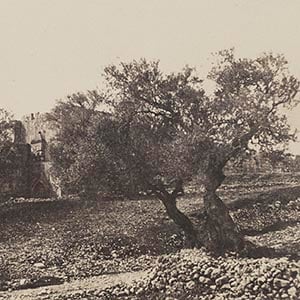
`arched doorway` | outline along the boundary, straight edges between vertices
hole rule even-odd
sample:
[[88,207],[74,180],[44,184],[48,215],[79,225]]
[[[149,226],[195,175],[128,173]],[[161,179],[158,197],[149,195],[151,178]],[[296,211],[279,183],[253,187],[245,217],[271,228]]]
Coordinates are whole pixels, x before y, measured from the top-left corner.
[[46,198],[50,197],[49,185],[46,183],[44,183],[42,179],[39,179],[35,180],[32,186],[31,195],[32,197],[37,198]]

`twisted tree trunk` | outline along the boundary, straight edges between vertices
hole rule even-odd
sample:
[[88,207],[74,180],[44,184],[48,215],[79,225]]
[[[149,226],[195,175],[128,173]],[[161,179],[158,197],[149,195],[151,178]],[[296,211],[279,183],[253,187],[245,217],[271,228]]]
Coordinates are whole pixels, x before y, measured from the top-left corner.
[[218,167],[214,168],[210,168],[206,175],[205,173],[204,180],[205,193],[204,196],[204,206],[206,214],[207,220],[207,227],[209,238],[209,242],[214,251],[221,253],[223,253],[227,250],[239,251],[244,248],[244,240],[236,225],[229,214],[229,210],[223,202],[218,196],[216,192],[218,188],[226,177],[223,173],[222,168]]
[[213,159],[209,161],[209,164],[205,171],[202,184],[204,184],[205,189],[204,198],[205,220],[200,218],[193,223],[192,220],[183,213],[177,208],[176,200],[178,193],[182,187],[181,182],[171,194],[165,190],[161,190],[157,195],[164,205],[168,215],[184,232],[189,243],[188,246],[193,247],[197,247],[204,246],[217,253],[223,253],[228,250],[236,251],[238,252],[244,248],[244,240],[242,235],[239,231],[237,226],[231,217],[228,209],[221,199],[218,196],[216,192],[219,186],[221,185],[225,178],[223,171],[223,164]]
[[176,224],[183,230],[186,236],[189,248],[190,247],[195,247],[199,246],[199,242],[197,236],[197,230],[195,229],[193,224],[189,218],[177,208],[176,201],[176,197],[171,194],[167,195],[164,195],[166,196],[160,198],[164,205],[166,209],[166,211],[168,215],[174,222]]

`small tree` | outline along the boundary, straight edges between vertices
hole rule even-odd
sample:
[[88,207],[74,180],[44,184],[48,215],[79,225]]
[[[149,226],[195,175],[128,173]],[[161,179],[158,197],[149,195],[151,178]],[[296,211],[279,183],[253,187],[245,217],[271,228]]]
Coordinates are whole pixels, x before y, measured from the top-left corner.
[[122,162],[116,160],[107,148],[98,138],[98,128],[103,128],[108,135],[113,134],[112,129],[108,125],[112,116],[106,112],[100,111],[103,101],[102,96],[96,91],[90,91],[86,93],[78,93],[70,95],[66,100],[59,101],[52,111],[48,114],[47,119],[52,123],[57,134],[50,144],[50,153],[53,166],[52,170],[53,176],[59,180],[62,191],[67,194],[78,194],[84,197],[95,198],[99,191],[105,193],[112,192],[126,194],[124,187],[128,190],[127,175],[122,173]]
[[1,108],[0,109],[0,180],[1,178],[2,177],[7,176],[7,172],[12,165],[12,157],[14,154],[12,147],[13,143],[13,124],[11,119],[12,117],[10,113],[9,113],[5,110]]
[[12,144],[12,122],[11,118],[12,118],[11,114],[9,113],[5,110],[1,108],[0,109],[0,151],[6,147]]
[[226,249],[241,250],[244,246],[244,241],[232,219],[227,208],[215,192],[225,179],[223,169],[228,161],[241,155],[250,149],[260,149],[270,152],[278,145],[284,145],[295,137],[288,126],[286,116],[281,114],[280,107],[292,107],[298,103],[294,100],[299,87],[298,79],[288,74],[286,60],[281,56],[266,54],[256,59],[236,59],[232,50],[219,52],[219,61],[209,74],[209,78],[215,82],[215,91],[212,96],[207,96],[201,86],[201,80],[193,74],[193,69],[187,68],[177,74],[162,75],[157,62],[149,63],[144,60],[127,64],[123,63],[120,67],[112,66],[105,69],[106,78],[111,88],[109,102],[114,108],[116,131],[115,135],[120,137],[117,143],[108,138],[105,144],[113,150],[116,149],[128,169],[143,179],[145,188],[151,189],[164,204],[169,215],[185,232],[193,245],[199,244],[199,231],[187,216],[178,210],[175,199],[182,192],[183,186],[194,175],[200,172],[205,190],[204,200],[209,238],[204,243],[222,251]]
[[[74,193],[81,192],[87,188],[87,185],[83,183],[88,180],[96,155],[97,144],[95,144],[94,133],[95,131],[94,124],[97,117],[96,109],[101,100],[98,94],[94,90],[85,94],[83,93],[72,94],[66,101],[59,101],[52,111],[46,117],[50,121],[57,133],[55,137],[50,144],[50,153],[53,166],[54,176],[59,178],[62,190],[68,193]],[[93,189],[93,185],[90,181],[89,190]]]

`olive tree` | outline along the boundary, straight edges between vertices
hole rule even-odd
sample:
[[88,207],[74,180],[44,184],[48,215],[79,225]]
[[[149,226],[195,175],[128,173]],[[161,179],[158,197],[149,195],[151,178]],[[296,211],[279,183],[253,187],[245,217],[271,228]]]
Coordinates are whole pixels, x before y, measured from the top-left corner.
[[111,151],[99,140],[98,133],[99,128],[103,128],[107,134],[113,134],[112,129],[108,125],[112,117],[108,111],[103,111],[103,98],[99,92],[94,90],[83,93],[74,93],[63,100],[59,100],[47,117],[56,133],[55,137],[50,142],[50,153],[52,164],[52,174],[57,180],[64,194],[75,194],[92,199],[97,198],[97,193],[108,194],[127,194],[131,192],[130,187],[133,182],[128,180],[128,175],[123,172],[122,161],[118,160],[112,156]]
[[[1,179],[6,177],[7,176],[7,172],[12,166],[13,162],[12,157],[14,157],[13,140],[13,126],[12,117],[10,113],[9,113],[5,110],[1,108],[0,109],[0,180],[2,181]],[[5,195],[0,195],[3,196]]]
[[11,147],[13,143],[13,128],[14,124],[13,123],[11,114],[5,110],[1,108],[0,109],[0,159],[2,172],[5,164],[9,163],[9,155],[11,151]]
[[[299,86],[299,81],[288,72],[286,59],[281,55],[266,54],[254,59],[240,59],[235,57],[232,50],[219,52],[217,61],[207,76],[214,84],[214,90],[211,94],[205,91],[205,86],[193,68],[187,67],[177,73],[166,74],[161,71],[158,62],[136,61],[108,66],[104,71],[107,88],[101,97],[96,91],[71,95],[67,100],[59,102],[49,116],[57,126],[58,133],[53,143],[51,152],[55,169],[66,191],[78,193],[82,191],[96,193],[100,190],[131,194],[142,191],[154,194],[163,204],[169,217],[184,231],[191,246],[203,245],[222,252],[230,249],[238,251],[244,248],[244,239],[232,219],[226,206],[216,192],[225,179],[224,169],[228,162],[259,151],[270,153],[283,150],[289,141],[295,139],[295,134],[290,129],[282,108],[292,108],[298,103],[295,99]],[[177,200],[193,177],[199,179],[198,185],[204,188],[203,196],[205,215],[201,220],[186,215],[177,208]],[[109,108],[109,113],[99,111],[104,107]]]
[[[97,107],[101,101],[98,93],[94,91],[84,93],[75,93],[71,95],[65,100],[60,100],[47,116],[47,118],[54,128],[56,134],[50,143],[50,154],[53,166],[52,171],[54,176],[59,179],[62,190],[66,193],[77,193],[85,191],[87,187],[85,183],[89,177],[97,152],[97,146],[94,142],[94,134],[95,130],[94,125],[98,116],[95,112]],[[88,189],[93,190],[93,184],[89,181]]]
[[[164,74],[159,70],[159,62],[135,61],[105,68],[105,75],[109,88],[106,102],[114,108],[110,128],[114,128],[114,138],[100,130],[101,141],[122,161],[126,169],[142,180],[144,188],[152,191],[163,203],[170,218],[184,230],[192,245],[204,244],[221,251],[228,249],[239,250],[244,247],[244,240],[232,219],[227,208],[217,194],[217,190],[225,178],[223,169],[230,160],[240,157],[243,153],[258,150],[270,152],[295,138],[295,134],[291,132],[285,115],[280,112],[282,107],[291,108],[298,103],[295,99],[299,86],[299,81],[288,72],[286,60],[281,55],[266,54],[254,59],[241,59],[235,58],[233,50],[219,52],[217,63],[207,77],[215,83],[215,91],[211,94],[205,93],[201,80],[189,66],[177,74]],[[206,240],[201,240],[200,229],[185,215],[177,208],[176,200],[192,177],[197,174],[201,175],[198,184],[204,186],[204,203],[208,236]]]
[[12,122],[11,118],[12,118],[11,114],[2,108],[0,108],[0,151],[4,148],[12,143]]

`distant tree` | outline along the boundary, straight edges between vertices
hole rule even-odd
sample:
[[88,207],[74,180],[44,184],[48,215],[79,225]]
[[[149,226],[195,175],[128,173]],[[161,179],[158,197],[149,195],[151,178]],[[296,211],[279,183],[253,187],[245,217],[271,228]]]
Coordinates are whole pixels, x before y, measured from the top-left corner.
[[[50,154],[53,165],[53,175],[59,179],[62,190],[67,193],[74,193],[83,192],[87,187],[84,181],[88,179],[91,171],[92,166],[96,156],[96,150],[97,146],[95,143],[94,134],[95,130],[94,126],[97,116],[95,112],[97,107],[101,101],[98,94],[94,91],[86,93],[79,93],[70,95],[65,101],[58,101],[55,107],[46,117],[51,123],[57,133],[54,139],[50,143]],[[88,186],[91,191],[94,185],[90,182]]]
[[293,169],[291,169],[295,172],[300,172],[300,156],[298,155],[296,155],[294,159]]
[[88,92],[87,94],[81,93],[74,94],[70,96],[64,101],[60,100],[53,109],[46,117],[51,123],[57,133],[54,139],[50,143],[50,154],[53,165],[53,175],[59,179],[61,187],[64,192],[71,193],[79,192],[83,187],[82,182],[87,175],[86,172],[90,172],[87,168],[90,158],[95,156],[94,152],[91,156],[91,151],[94,151],[96,145],[92,145],[90,151],[86,151],[87,145],[94,142],[90,135],[94,133],[91,130],[93,117],[95,119],[95,110],[98,104],[98,95],[93,92]]
[[261,158],[270,163],[270,165],[273,171],[279,170],[284,171],[292,170],[293,169],[294,159],[292,154],[288,153],[287,153],[283,150],[275,150],[271,152],[263,153],[263,154]]
[[[105,69],[106,78],[110,88],[109,102],[114,108],[113,126],[115,131],[114,135],[106,136],[102,134],[101,140],[124,162],[126,169],[143,179],[144,188],[151,190],[163,203],[169,216],[184,230],[193,246],[202,243],[221,251],[228,249],[241,250],[244,246],[244,240],[233,221],[227,208],[215,192],[225,179],[223,169],[228,161],[254,149],[270,152],[279,145],[284,145],[295,137],[288,126],[286,116],[281,114],[281,107],[291,108],[298,103],[295,99],[299,86],[299,81],[288,73],[286,60],[281,56],[267,54],[255,59],[236,59],[232,50],[219,52],[218,61],[208,76],[215,82],[215,90],[212,96],[206,95],[201,85],[201,80],[194,74],[192,69],[187,67],[181,73],[165,75],[160,71],[158,62],[136,61],[129,63],[122,63],[120,67],[112,66]],[[195,174],[201,174],[201,183],[205,187],[204,203],[207,223],[208,240],[201,241],[199,230],[186,215],[179,211],[176,205],[176,198],[182,193],[184,186]],[[112,136],[120,136],[117,140]]]
[[5,110],[1,108],[0,109],[0,151],[4,148],[10,145],[11,145],[12,141],[12,115]]
[[111,129],[106,126],[111,118],[111,114],[99,110],[103,105],[103,100],[101,95],[96,91],[90,91],[86,93],[77,93],[69,96],[64,100],[58,101],[56,105],[47,117],[57,133],[50,143],[50,153],[52,164],[52,175],[59,183],[60,187],[65,194],[78,194],[84,197],[95,198],[98,192],[124,194],[128,191],[128,176],[122,173],[122,162],[112,159],[111,154],[105,145],[99,140],[98,135],[99,128],[105,128],[108,134],[112,133]]
[[14,155],[14,149],[12,149],[13,141],[13,128],[12,115],[5,110],[1,108],[0,109],[0,178],[7,175],[7,172],[13,163],[12,158]]
[[10,162],[9,155],[11,151],[11,147],[13,144],[13,127],[14,125],[12,119],[12,115],[4,109],[0,108],[0,161],[2,172],[5,165]]

